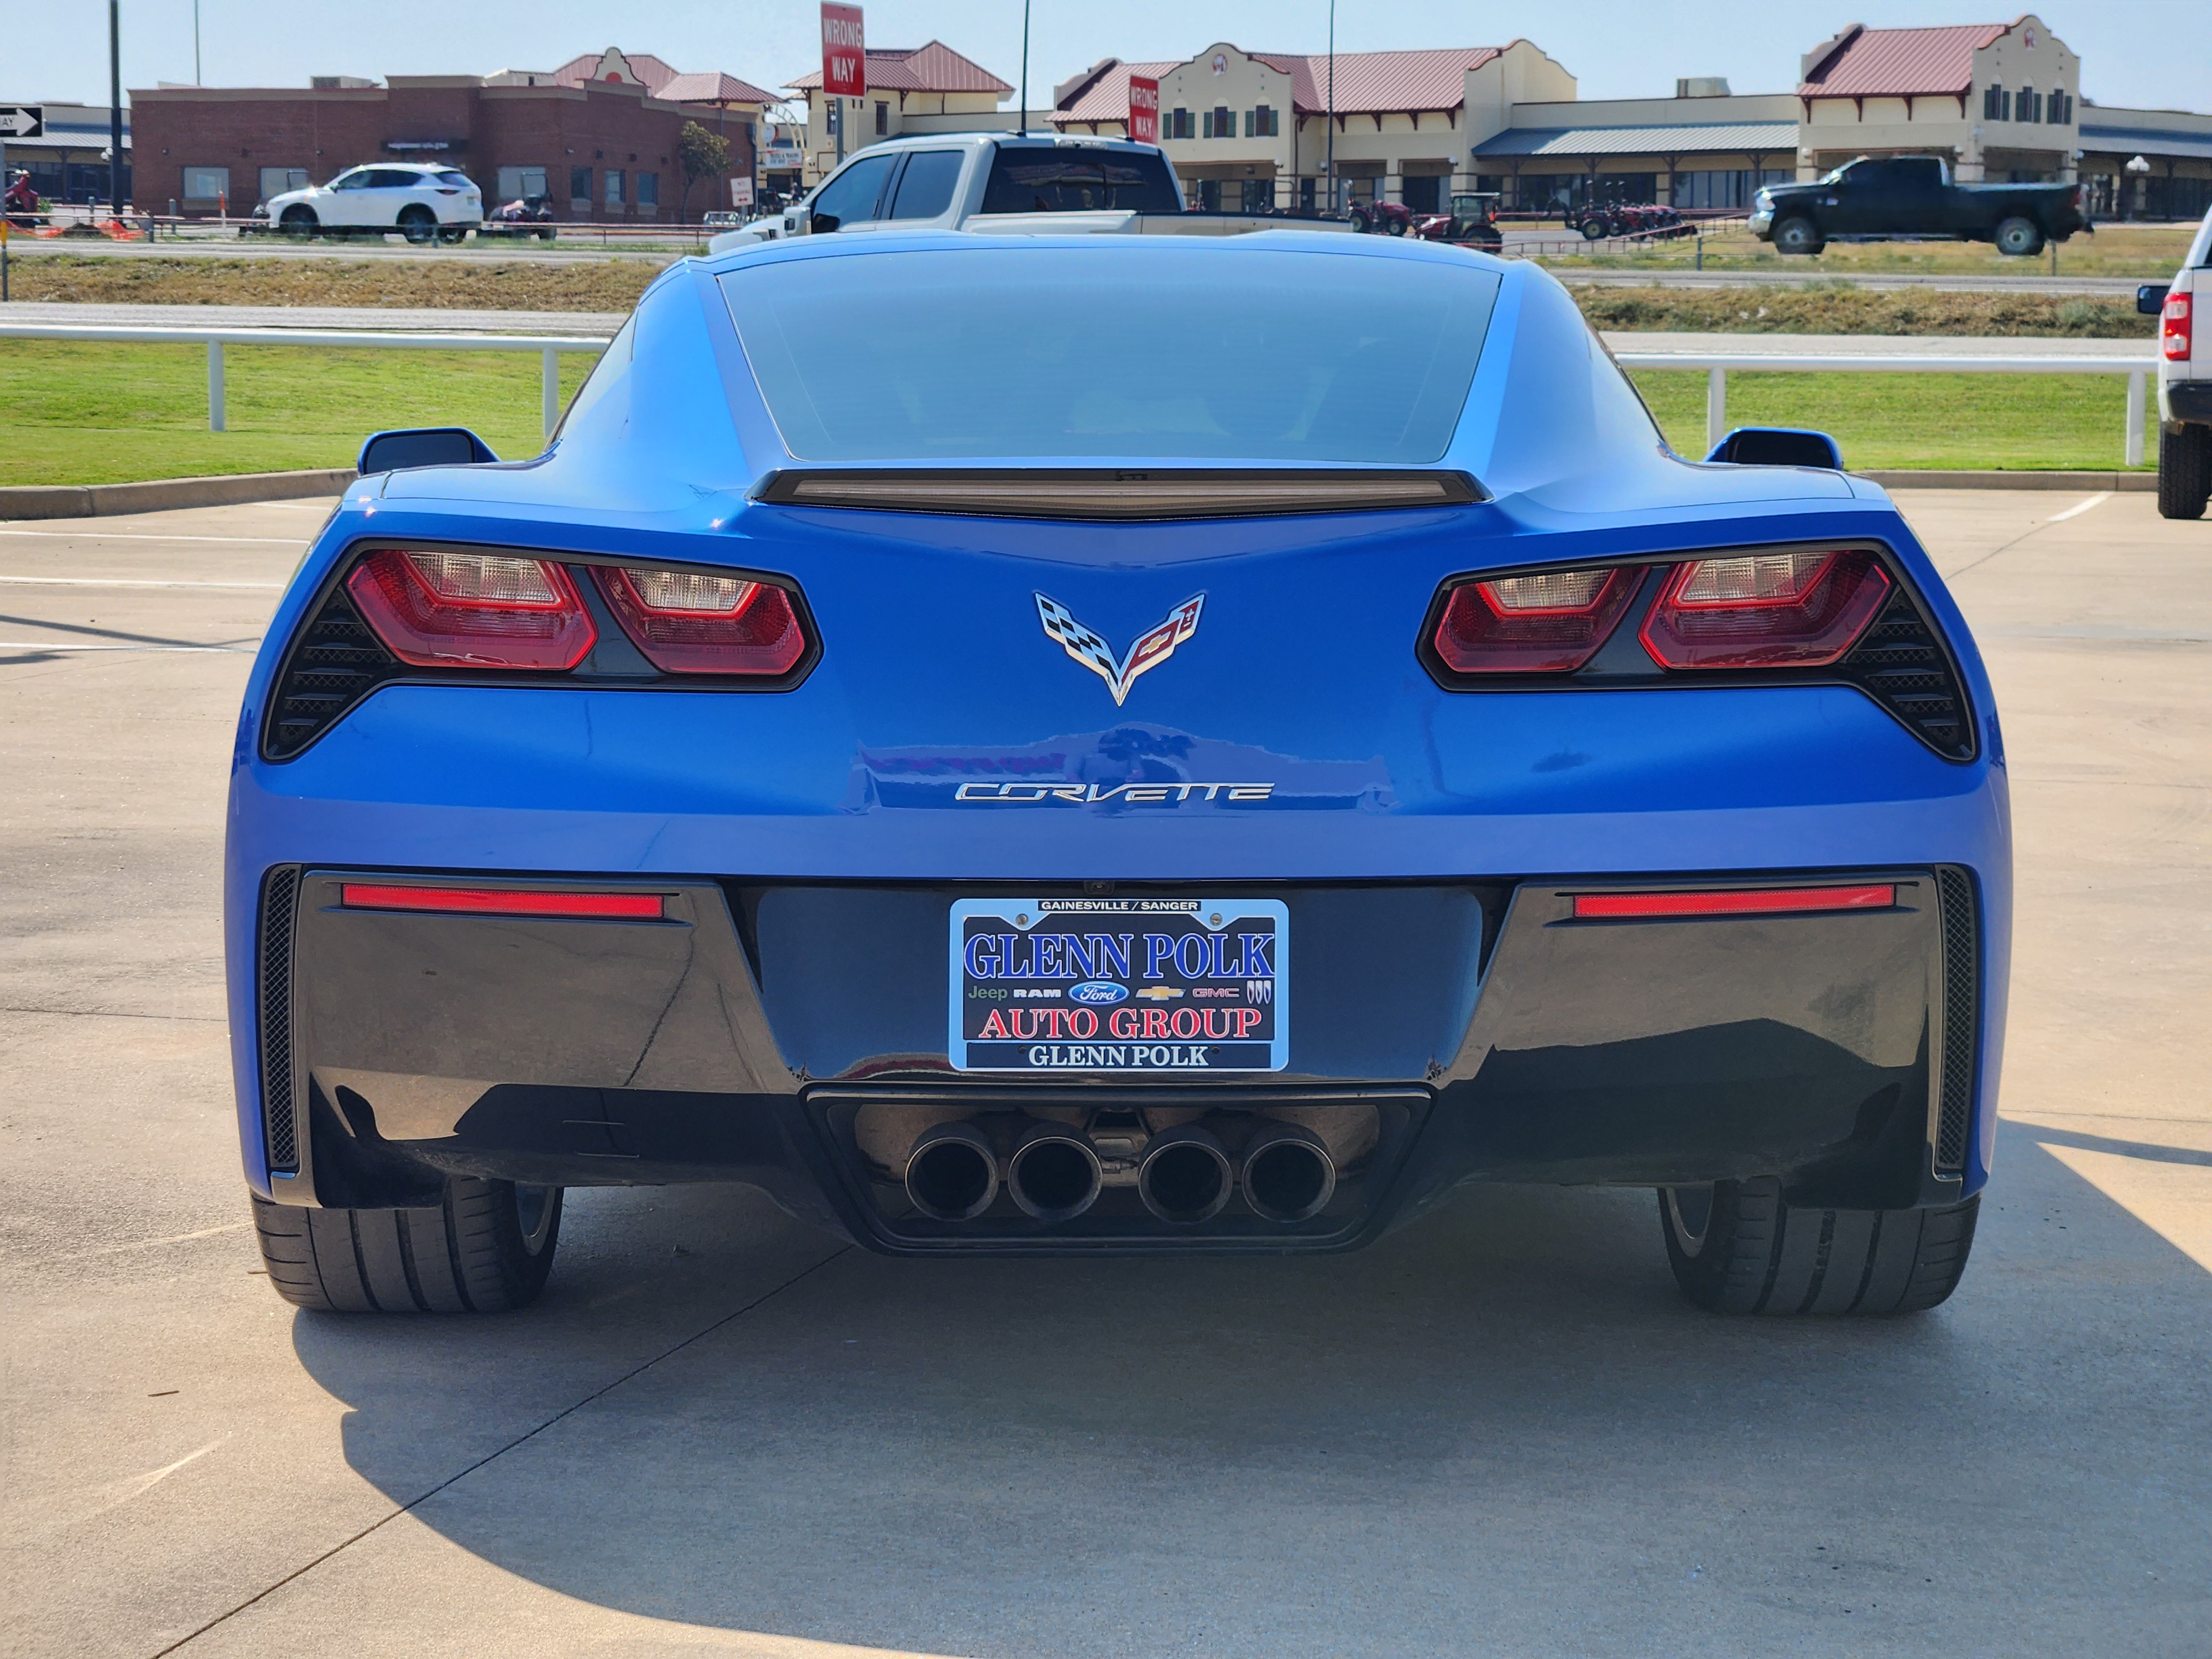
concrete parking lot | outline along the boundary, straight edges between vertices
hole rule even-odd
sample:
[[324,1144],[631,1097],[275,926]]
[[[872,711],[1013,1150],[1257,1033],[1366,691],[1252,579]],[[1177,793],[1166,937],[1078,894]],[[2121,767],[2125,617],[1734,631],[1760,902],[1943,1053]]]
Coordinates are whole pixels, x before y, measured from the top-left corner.
[[910,1263],[841,1248],[744,1193],[701,1188],[575,1194],[552,1287],[538,1310],[479,1322],[297,1315],[258,1276],[233,1138],[217,920],[224,775],[248,653],[321,508],[301,502],[0,529],[0,1650],[40,1655],[922,1653],[957,1655],[2204,1654],[2212,1634],[2212,525],[2161,522],[2146,495],[1914,491],[1902,498],[1977,628],[2002,697],[2019,841],[2020,920],[1997,1175],[1963,1290],[1925,1317],[1844,1322],[1723,1321],[1677,1300],[1648,1193],[1486,1189],[1352,1257],[1290,1261]]

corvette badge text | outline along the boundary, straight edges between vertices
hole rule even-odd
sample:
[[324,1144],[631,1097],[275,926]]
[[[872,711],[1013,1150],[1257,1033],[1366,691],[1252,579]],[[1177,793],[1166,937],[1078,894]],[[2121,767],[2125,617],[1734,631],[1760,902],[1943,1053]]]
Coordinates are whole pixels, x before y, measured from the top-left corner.
[[1193,782],[1114,785],[1017,781],[993,782],[972,781],[961,784],[954,793],[957,802],[1033,805],[1059,802],[1097,804],[1113,802],[1157,804],[1192,800],[1264,801],[1271,799],[1275,784],[1255,782]]

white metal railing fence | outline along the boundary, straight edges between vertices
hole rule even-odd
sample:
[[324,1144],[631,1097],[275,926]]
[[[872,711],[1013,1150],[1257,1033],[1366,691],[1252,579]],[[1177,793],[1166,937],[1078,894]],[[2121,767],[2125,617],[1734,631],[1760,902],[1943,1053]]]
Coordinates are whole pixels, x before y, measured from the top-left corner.
[[[2158,361],[2148,352],[2140,356],[1929,354],[1629,351],[1613,353],[1624,369],[1701,371],[1707,373],[1707,447],[1726,435],[1726,378],[1729,372],[2051,374],[2125,374],[2129,380],[2125,403],[2124,465],[2140,466],[2144,454],[2148,380]],[[251,328],[222,330],[158,327],[21,324],[0,321],[0,337],[153,343],[204,343],[209,352],[209,429],[225,430],[223,348],[229,344],[378,349],[537,351],[542,356],[542,412],[544,434],[550,436],[559,418],[558,359],[560,353],[602,351],[610,342],[606,337]]]
[[2156,371],[2157,359],[2147,351],[2141,356],[2094,356],[2053,354],[2032,356],[1848,353],[1722,353],[1628,350],[1613,353],[1624,369],[1704,371],[1707,374],[1707,446],[1711,448],[1727,434],[1726,385],[1729,371],[1814,373],[2076,374],[2127,375],[2124,442],[2124,466],[2140,466],[2144,458],[2148,377]]
[[605,337],[533,336],[267,328],[200,329],[153,326],[25,324],[0,321],[0,337],[139,343],[205,344],[208,355],[209,430],[226,431],[224,348],[234,345],[386,349],[538,352],[542,360],[541,411],[544,434],[550,437],[561,415],[558,358],[562,353],[603,351],[610,341]]

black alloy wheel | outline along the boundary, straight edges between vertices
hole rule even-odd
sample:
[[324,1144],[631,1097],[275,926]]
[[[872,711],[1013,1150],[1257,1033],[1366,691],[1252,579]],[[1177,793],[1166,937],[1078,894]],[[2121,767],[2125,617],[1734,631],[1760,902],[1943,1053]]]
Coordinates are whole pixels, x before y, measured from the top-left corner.
[[1786,255],[1817,255],[1825,244],[1813,222],[1802,216],[1793,216],[1782,221],[1774,229],[1773,244],[1778,252]]
[[430,210],[420,205],[411,205],[401,210],[396,226],[410,244],[427,245],[433,241],[438,233],[437,222]]

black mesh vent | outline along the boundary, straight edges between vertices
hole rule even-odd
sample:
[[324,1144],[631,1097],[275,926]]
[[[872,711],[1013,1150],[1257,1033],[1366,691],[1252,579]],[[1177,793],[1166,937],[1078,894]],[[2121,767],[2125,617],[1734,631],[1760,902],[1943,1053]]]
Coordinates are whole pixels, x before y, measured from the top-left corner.
[[1975,1078],[1978,1042],[1978,918],[1971,879],[1963,870],[1947,867],[1937,871],[1943,944],[1943,1036],[1935,1168],[1941,1173],[1960,1173],[1965,1163]]
[[1864,689],[1931,747],[1950,759],[1968,759],[1975,749],[1972,724],[1959,681],[1938,639],[1921,615],[1913,599],[1900,589],[1856,647],[1843,660],[1838,672]]
[[295,907],[301,872],[297,866],[279,866],[265,878],[260,917],[258,950],[259,1025],[262,1097],[268,1165],[272,1171],[296,1170],[299,1165],[292,1042],[292,964]]
[[264,751],[270,759],[286,759],[298,753],[383,680],[401,671],[401,666],[354,611],[342,587],[333,591],[301,635],[283,671],[269,710],[264,741]]

